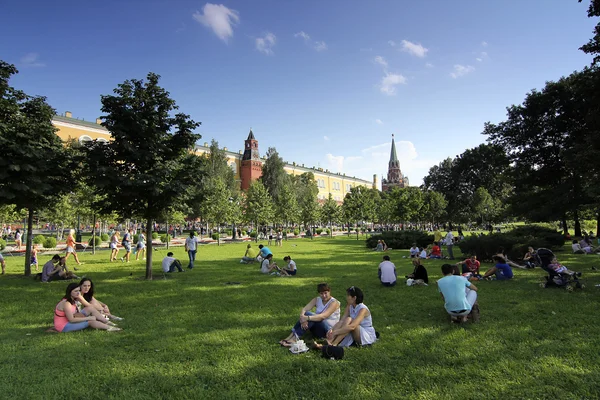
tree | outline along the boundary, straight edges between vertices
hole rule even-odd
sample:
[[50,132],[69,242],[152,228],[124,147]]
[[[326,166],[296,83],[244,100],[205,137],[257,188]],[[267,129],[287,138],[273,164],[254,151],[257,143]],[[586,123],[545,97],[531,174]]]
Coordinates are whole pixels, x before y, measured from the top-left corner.
[[275,211],[274,215],[276,221],[283,224],[287,227],[289,223],[294,224],[300,222],[300,210],[296,194],[293,190],[291,183],[287,183],[280,189],[277,201],[275,201]]
[[[139,217],[146,221],[146,237],[152,237],[152,222],[160,217],[175,204],[186,200],[186,196],[197,178],[195,170],[189,167],[195,156],[191,152],[195,143],[201,136],[193,131],[200,125],[184,113],[172,114],[178,107],[167,91],[158,85],[160,77],[153,73],[149,73],[145,82],[137,79],[127,80],[116,88],[113,95],[101,96],[103,116],[103,125],[110,131],[113,140],[106,144],[96,143],[89,147],[88,158],[90,162],[89,183],[95,187],[96,193],[108,196],[97,207],[106,212],[115,211],[123,218]],[[152,279],[152,246],[148,246],[146,265],[146,279]]]
[[216,223],[219,234],[218,245],[220,245],[220,224],[230,220],[232,216],[231,192],[226,185],[221,179],[216,179],[211,187],[211,189],[207,196],[207,203],[211,206],[207,208],[206,219],[215,223]]
[[479,187],[475,192],[472,203],[473,209],[473,213],[481,217],[481,223],[484,224],[484,221],[493,221],[500,215],[501,211],[502,204],[498,200],[493,198],[485,188]]
[[[594,36],[589,40],[590,41],[579,49],[588,54],[594,55],[593,65],[600,65],[600,23],[598,23],[594,30]],[[590,5],[588,9],[588,18],[596,17],[600,17],[600,0],[591,0]],[[583,0],[579,0],[580,4]]]
[[[260,224],[265,224],[273,218],[273,213],[272,200],[263,184],[260,180],[258,180],[251,183],[251,184],[245,195],[243,206],[244,214],[246,222],[251,223],[255,223],[258,232]],[[258,240],[258,233],[257,231],[256,239]]]
[[300,209],[300,217],[306,228],[311,226],[311,224],[317,220],[319,208],[317,198],[318,192],[318,188],[314,178],[314,174],[311,172],[307,172],[293,178],[293,183],[297,198],[297,202]]
[[365,188],[358,186],[356,187],[352,187],[350,191],[346,195],[342,207],[343,216],[348,223],[349,226],[351,222],[356,222],[357,227],[356,228],[357,240],[359,240],[359,222],[364,220],[365,216],[365,202],[367,201],[365,197]]
[[55,201],[61,194],[69,191],[76,180],[74,176],[72,154],[56,134],[56,129],[51,123],[56,111],[47,104],[44,97],[27,95],[9,85],[9,78],[18,72],[14,66],[0,60],[0,146],[2,153],[0,160],[0,204],[15,206],[17,210],[27,209],[28,213],[26,250],[24,266],[25,275],[30,276],[30,259],[32,240],[33,217],[34,212]]
[[425,215],[428,220],[433,224],[442,219],[446,214],[447,202],[443,194],[432,190],[424,191],[424,205]]
[[266,154],[266,159],[262,167],[262,174],[260,179],[264,185],[271,197],[272,197],[276,203],[279,199],[280,192],[286,184],[288,184],[290,180],[289,176],[284,169],[285,164],[283,160],[279,155],[275,147],[269,147]]
[[329,223],[331,238],[333,235],[333,228],[332,224],[339,221],[340,213],[340,208],[337,203],[333,198],[332,194],[330,193],[326,201],[322,204],[321,208],[321,212],[322,219]]

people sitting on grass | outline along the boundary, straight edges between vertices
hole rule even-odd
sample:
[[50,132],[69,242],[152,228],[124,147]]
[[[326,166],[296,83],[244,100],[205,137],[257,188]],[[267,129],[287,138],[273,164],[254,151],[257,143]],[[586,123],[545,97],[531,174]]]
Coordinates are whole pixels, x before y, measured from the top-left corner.
[[505,261],[505,263],[514,268],[526,269],[526,267],[522,265],[518,264],[514,262],[509,259],[504,248],[505,247],[499,247],[498,250],[497,254],[503,257]]
[[288,264],[283,269],[287,274],[291,276],[295,276],[297,272],[297,267],[295,261],[293,261],[289,255],[283,258],[283,260]]
[[378,240],[378,242],[374,250],[375,251],[380,252],[384,251],[384,248],[382,240]]
[[51,260],[44,264],[41,275],[41,282],[48,282],[60,280],[79,279],[73,272],[69,271],[66,265],[66,258],[58,255],[54,255]]
[[261,272],[264,274],[270,274],[280,276],[289,276],[286,272],[281,269],[276,263],[272,261],[273,257],[273,255],[272,254],[268,254],[263,260],[261,263]]
[[468,258],[461,262],[456,263],[456,267],[461,267],[461,271],[463,275],[466,274],[471,274],[467,277],[481,278],[480,271],[480,263],[477,259],[476,255],[472,255],[472,256]]
[[168,252],[166,257],[163,258],[162,263],[162,269],[164,273],[171,273],[175,271],[176,268],[179,272],[185,272],[180,261],[174,258],[172,252]]
[[355,343],[359,346],[369,345],[373,343],[377,340],[377,334],[373,326],[371,313],[368,307],[363,303],[364,297],[362,290],[352,285],[346,292],[346,296],[347,304],[343,315],[327,334],[327,344],[344,347],[348,347]]
[[[57,305],[54,312],[54,328],[59,332],[69,332],[81,330],[90,327],[110,331],[119,331],[122,329],[107,324],[108,320],[102,316],[100,312],[93,308],[89,304],[81,295],[81,290],[78,283],[70,283],[67,287],[65,295],[61,301]],[[85,306],[85,311],[87,315],[81,313],[76,304],[78,301]]]
[[413,279],[417,285],[421,283],[427,285],[428,283],[428,273],[425,267],[422,263],[420,258],[416,258],[412,260],[413,267],[414,265],[413,273],[406,276],[407,279]]
[[554,257],[549,265],[549,268],[553,270],[555,272],[559,274],[565,274],[573,276],[581,276],[581,272],[577,272],[570,270],[565,266],[559,263],[559,262],[556,257]]
[[383,246],[383,250],[384,252],[390,250],[391,250],[388,246],[384,240],[381,240]]
[[584,238],[583,237],[579,243],[581,248],[586,254],[590,254],[593,253],[593,248],[589,241]]
[[493,257],[493,259],[496,263],[495,266],[487,270],[485,274],[483,275],[482,279],[489,279],[494,274],[496,280],[507,280],[512,279],[514,275],[511,266],[508,265],[506,260],[502,254],[498,254]]
[[442,254],[441,249],[438,243],[439,242],[434,242],[430,253],[428,256],[428,258],[433,259],[440,259],[442,258]]
[[240,261],[240,263],[244,263],[247,264],[252,263],[257,261],[257,257],[258,255],[257,251],[253,248],[252,248],[251,244],[248,244],[247,247],[246,251],[244,255]]
[[523,260],[524,263],[527,268],[535,268],[537,265],[537,258],[536,256],[537,254],[535,250],[532,246],[529,246],[528,249],[527,253],[524,255]]
[[[317,286],[318,296],[314,298],[305,306],[301,309],[298,322],[295,324],[289,336],[279,342],[283,346],[290,347],[309,330],[315,338],[326,338],[327,332],[340,320],[340,302],[331,296],[331,287],[326,283],[321,283]],[[315,312],[310,311],[314,308]]]
[[390,286],[395,286],[397,281],[396,266],[390,261],[390,257],[387,255],[383,256],[383,261],[379,264],[378,271],[378,276],[383,286],[392,287]]
[[415,242],[414,244],[413,242],[412,246],[409,251],[410,251],[410,258],[414,258],[418,257],[420,251]]
[[261,244],[258,246],[259,250],[259,256],[261,257],[260,261],[264,260],[269,254],[273,255],[272,254],[271,250],[267,247]]
[[418,257],[422,259],[424,259],[428,258],[427,256],[427,252],[425,248],[421,247],[420,250],[419,255]]
[[[98,311],[104,316],[110,320],[117,321],[122,321],[123,318],[116,316],[111,313],[109,308],[106,304],[101,302],[94,297],[95,291],[93,282],[88,278],[83,278],[79,283],[80,288],[82,297],[89,303],[91,307]],[[84,309],[80,311],[86,316],[87,310],[88,309]]]
[[583,254],[587,253],[581,248],[581,246],[577,240],[573,240],[572,242],[572,246],[573,254]]
[[[463,277],[454,275],[454,266],[451,264],[443,264],[441,268],[444,277],[437,281],[438,289],[444,301],[444,306],[446,310],[451,317],[451,322],[466,322],[468,314],[472,311],[477,299],[477,287],[469,281]],[[477,313],[479,312],[477,305]]]

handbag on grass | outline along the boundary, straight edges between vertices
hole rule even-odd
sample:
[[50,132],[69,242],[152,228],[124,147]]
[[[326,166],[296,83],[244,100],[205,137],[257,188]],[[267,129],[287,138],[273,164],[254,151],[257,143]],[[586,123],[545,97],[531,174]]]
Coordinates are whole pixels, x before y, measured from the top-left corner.
[[322,348],[322,357],[332,359],[339,360],[343,359],[344,355],[344,349],[343,347],[328,345],[324,345]]

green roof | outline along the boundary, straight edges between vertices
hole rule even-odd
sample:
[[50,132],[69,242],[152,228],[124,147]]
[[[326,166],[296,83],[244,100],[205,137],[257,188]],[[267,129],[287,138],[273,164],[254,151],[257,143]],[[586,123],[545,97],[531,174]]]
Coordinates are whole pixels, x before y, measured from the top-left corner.
[[394,137],[392,137],[391,154],[390,158],[390,162],[393,161],[398,161],[395,144]]
[[101,125],[94,122],[88,121],[83,120],[75,118],[71,118],[60,115],[55,115],[53,118],[54,121],[56,121],[78,125],[86,127],[94,128],[107,131],[106,128]]

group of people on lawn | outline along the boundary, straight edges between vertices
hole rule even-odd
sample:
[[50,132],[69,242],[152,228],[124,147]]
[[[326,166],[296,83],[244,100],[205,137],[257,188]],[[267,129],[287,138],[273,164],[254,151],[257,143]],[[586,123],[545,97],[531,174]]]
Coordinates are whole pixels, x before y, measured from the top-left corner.
[[297,272],[297,268],[296,264],[289,255],[284,257],[284,261],[287,265],[283,268],[279,267],[273,260],[273,255],[269,247],[260,244],[258,247],[259,251],[258,252],[253,248],[251,244],[248,244],[246,251],[239,263],[249,264],[255,262],[259,262],[261,266],[260,271],[264,274],[268,274],[280,276],[295,276]]

